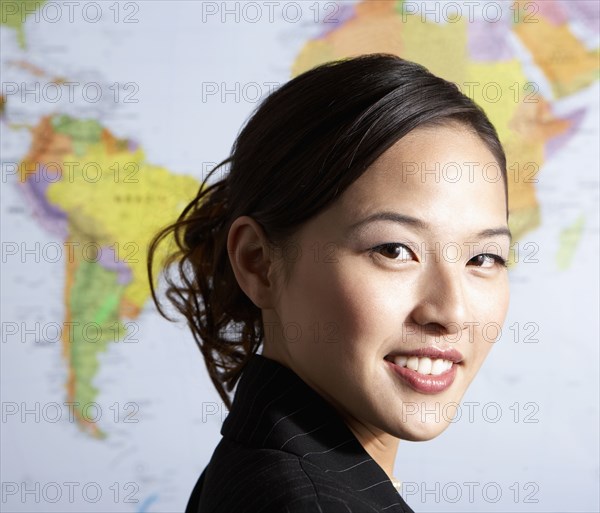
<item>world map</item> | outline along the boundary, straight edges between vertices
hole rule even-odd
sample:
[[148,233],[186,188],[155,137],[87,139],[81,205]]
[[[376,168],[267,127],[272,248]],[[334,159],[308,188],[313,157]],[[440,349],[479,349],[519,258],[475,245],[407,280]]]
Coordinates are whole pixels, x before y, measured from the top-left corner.
[[[130,401],[131,377],[123,368],[111,376],[111,352],[132,342],[143,347],[146,332],[163,329],[163,341],[173,337],[152,308],[146,272],[148,243],[159,228],[174,219],[197,192],[206,169],[227,154],[199,155],[194,127],[210,119],[180,122],[170,110],[135,101],[149,80],[169,88],[168,74],[149,77],[138,62],[129,63],[131,80],[122,82],[123,68],[112,74],[110,63],[97,67],[81,48],[96,46],[116,56],[118,46],[154,38],[154,27],[193,39],[194,20],[220,45],[227,45],[220,3],[212,2],[211,10],[182,3],[169,9],[172,19],[163,23],[151,2],[131,2],[109,9],[109,3],[99,3],[104,20],[95,26],[75,11],[73,22],[67,21],[66,7],[59,2],[62,24],[49,23],[57,8],[44,1],[2,2],[2,94],[0,98],[2,137],[2,257],[4,278],[2,328],[3,386],[26,386],[29,394],[3,394],[3,432],[21,441],[2,464],[3,481],[16,484],[2,488],[5,511],[124,511],[175,511],[183,508],[192,484],[205,463],[192,458],[185,469],[172,462],[165,480],[139,462],[141,447],[151,451],[152,417],[176,415],[192,427],[199,414],[217,441],[220,417],[205,421],[205,401],[173,411],[142,394]],[[598,43],[599,7],[594,1],[490,2],[476,9],[473,2],[456,2],[457,9],[433,2],[394,1],[330,2],[299,4],[304,17],[296,24],[286,22],[286,10],[277,15],[264,41],[256,42],[256,59],[274,63],[270,77],[283,82],[323,62],[371,52],[392,53],[423,64],[434,73],[454,82],[486,111],[497,130],[507,155],[510,225],[514,240],[510,271],[516,282],[525,278],[526,258],[537,255],[529,238],[541,233],[552,260],[547,265],[554,274],[577,275],[576,259],[584,243],[597,247],[597,167],[599,52]],[[121,465],[118,478],[106,478],[101,501],[94,502],[85,496],[51,502],[43,491],[48,479],[31,467],[35,452],[27,448],[27,435],[61,447],[77,432],[77,446],[90,475],[110,475],[118,459],[132,458],[129,465]],[[192,164],[182,171],[156,141],[137,134],[137,114],[145,119],[167,120],[178,133],[163,142],[166,148],[177,138],[185,139]],[[233,106],[204,104],[204,115],[225,116],[233,135],[251,108],[234,101]],[[228,64],[201,60],[206,48],[193,50],[185,62],[206,84],[210,65],[216,77]],[[29,351],[54,351],[56,366],[50,375],[26,364]],[[566,208],[547,220],[544,215],[554,197],[547,184],[564,183]],[[44,422],[43,403],[71,409],[72,421]],[[184,97],[165,92],[177,113],[185,113],[185,103],[199,101],[191,86]],[[43,420],[30,427],[22,410],[39,396],[45,398],[38,412]],[[144,435],[118,433],[124,424],[116,419],[144,420]],[[242,13],[233,28],[251,41],[255,25],[244,22],[240,3],[230,3]],[[23,499],[21,487],[38,482],[41,504]],[[62,464],[65,477],[80,467],[77,456],[71,453]],[[165,349],[147,355],[139,351],[135,359],[155,358],[155,366],[169,356]],[[90,454],[111,450],[114,456],[95,466]],[[42,260],[46,270],[36,280],[27,273]],[[270,37],[286,49],[274,52],[264,45]],[[58,26],[70,36],[57,44],[53,37]],[[205,400],[216,401],[203,375]],[[194,351],[188,334],[189,351],[172,357],[186,360]],[[194,441],[209,456],[212,442]],[[176,445],[178,434],[173,425],[166,435]],[[204,369],[198,358],[188,380]],[[168,69],[168,52],[155,60]],[[115,23],[117,19],[139,18],[140,23]],[[592,143],[596,153],[584,158]],[[6,365],[21,369],[18,373],[5,370]],[[448,511],[449,504],[438,504],[439,511]],[[191,8],[196,14],[183,21]],[[59,427],[62,438],[52,438]],[[548,173],[560,176],[545,180]]]

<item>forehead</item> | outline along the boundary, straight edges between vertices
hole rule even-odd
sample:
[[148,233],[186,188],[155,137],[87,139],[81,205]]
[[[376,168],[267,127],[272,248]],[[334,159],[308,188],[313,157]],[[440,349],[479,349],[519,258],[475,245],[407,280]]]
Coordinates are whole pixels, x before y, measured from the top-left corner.
[[365,174],[363,182],[371,181],[376,177],[383,179],[393,180],[400,175],[405,183],[414,184],[413,176],[419,182],[430,185],[441,182],[454,183],[461,181],[468,183],[474,183],[479,180],[493,182],[495,177],[493,171],[501,171],[493,155],[481,138],[476,134],[462,126],[454,123],[448,126],[432,126],[415,129],[394,144],[379,157],[370,167]]
[[453,124],[446,126],[432,126],[415,129],[383,153],[342,195],[339,207],[344,211],[345,217],[355,218],[385,207],[446,227],[449,221],[460,218],[472,228],[491,223],[496,225],[506,223],[506,209],[504,185],[501,170],[492,153],[478,135],[459,125]]

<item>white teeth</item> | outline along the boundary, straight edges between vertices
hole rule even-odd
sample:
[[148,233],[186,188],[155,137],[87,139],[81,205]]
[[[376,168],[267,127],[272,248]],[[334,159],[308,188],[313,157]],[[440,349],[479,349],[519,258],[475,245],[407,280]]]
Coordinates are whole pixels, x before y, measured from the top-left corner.
[[439,375],[445,372],[451,368],[453,364],[450,360],[438,359],[433,360],[428,357],[417,357],[397,356],[392,359],[396,365],[410,369],[424,375]]
[[419,362],[417,370],[418,373],[423,374],[430,374],[432,369],[432,363],[431,359],[427,357],[422,357],[424,358],[419,358]]
[[419,359],[416,357],[409,357],[405,366],[411,370],[417,371],[419,363],[418,362]]
[[441,359],[435,359],[432,366],[431,373],[433,375],[437,375],[441,374],[446,370],[447,370],[446,364],[448,361]]

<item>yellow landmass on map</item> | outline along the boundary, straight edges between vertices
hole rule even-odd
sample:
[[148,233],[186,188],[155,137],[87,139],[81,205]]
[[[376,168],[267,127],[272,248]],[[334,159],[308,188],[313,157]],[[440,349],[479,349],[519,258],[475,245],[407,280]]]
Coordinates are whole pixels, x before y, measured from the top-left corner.
[[[147,263],[146,252],[149,240],[167,220],[173,220],[197,192],[198,182],[192,177],[172,174],[165,168],[148,163],[142,149],[110,152],[103,141],[89,146],[86,154],[79,158],[73,154],[64,156],[64,161],[81,161],[85,163],[94,163],[93,168],[88,168],[88,176],[97,167],[103,171],[97,181],[89,179],[84,172],[84,164],[73,169],[68,181],[62,180],[50,185],[47,192],[48,200],[68,213],[71,222],[102,246],[116,245],[119,249],[120,256],[131,269],[133,278],[122,294],[129,304],[141,308],[149,298],[146,267]],[[157,254],[158,259],[165,255]]]
[[508,136],[503,141],[507,159],[509,193],[511,213],[511,230],[516,240],[522,237],[524,233],[537,227],[540,222],[539,211],[535,188],[539,180],[539,170],[546,159],[545,150],[546,142],[552,138],[563,134],[571,128],[572,121],[556,118],[551,111],[549,103],[542,97],[537,95],[533,98],[538,102],[523,103],[519,104],[518,110],[510,124],[511,130]]
[[558,26],[551,23],[542,16],[537,16],[537,23],[519,23],[514,26],[515,33],[531,53],[534,61],[541,69],[550,82],[555,98],[561,98],[571,94],[589,85],[598,79],[599,61],[600,54],[598,49],[588,50],[581,41],[576,38],[566,23]]
[[[452,82],[462,85],[469,76],[468,68],[471,64],[467,57],[467,29],[468,21],[464,16],[453,23],[441,24],[423,21],[419,15],[403,15],[405,21],[402,26],[401,38],[402,38],[404,52],[397,55],[426,66],[431,72]],[[394,17],[398,18],[402,15],[395,12]]]
[[[487,115],[495,126],[501,141],[507,139],[512,133],[511,125],[525,96],[524,85],[527,81],[520,64],[516,59],[499,62],[469,62],[465,70],[465,85],[461,89],[485,110]],[[467,94],[470,90],[475,94]]]
[[381,52],[396,54],[402,53],[402,43],[401,36],[403,28],[402,19],[396,15],[396,8],[394,2],[376,0],[357,4],[355,8],[356,15],[344,23],[343,27],[334,31],[322,38],[308,41],[292,64],[291,73],[295,76],[315,66],[331,60],[368,53]]

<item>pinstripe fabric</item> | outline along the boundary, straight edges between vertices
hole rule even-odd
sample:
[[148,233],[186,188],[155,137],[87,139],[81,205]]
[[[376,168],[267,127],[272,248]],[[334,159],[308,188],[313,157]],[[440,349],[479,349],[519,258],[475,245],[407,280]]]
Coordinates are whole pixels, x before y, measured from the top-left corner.
[[222,438],[197,483],[188,502],[186,513],[306,513],[311,512],[334,513],[341,512],[364,513],[413,513],[397,492],[384,472],[365,450],[334,409],[318,394],[288,368],[271,359],[256,354],[251,357],[238,383],[231,409],[221,428]]

